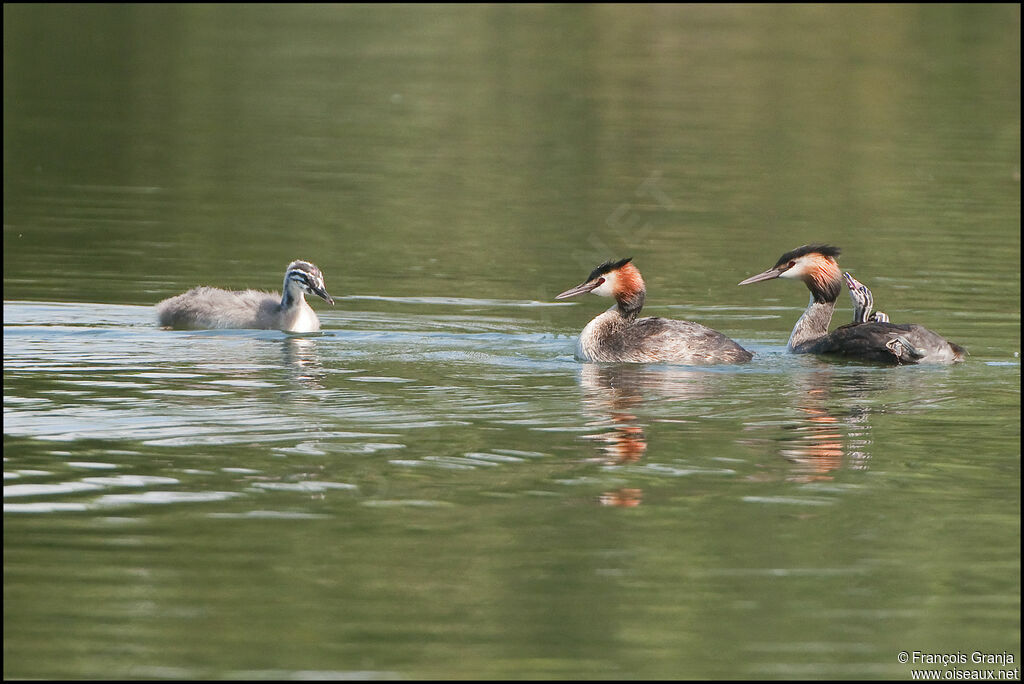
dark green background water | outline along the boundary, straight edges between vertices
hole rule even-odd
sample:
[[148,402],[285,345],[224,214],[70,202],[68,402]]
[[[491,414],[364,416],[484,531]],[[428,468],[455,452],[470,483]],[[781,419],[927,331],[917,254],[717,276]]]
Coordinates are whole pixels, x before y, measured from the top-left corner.
[[[4,677],[907,678],[899,651],[1020,654],[1020,6],[66,6],[4,5]],[[886,368],[788,356],[784,343],[808,296],[794,282],[735,287],[789,249],[814,240],[842,246],[841,265],[867,284],[893,321],[921,323],[970,349],[968,363],[952,368]],[[606,258],[632,256],[648,282],[648,311],[710,324],[758,353],[749,366],[711,369],[579,365],[572,358],[574,336],[606,303],[590,296],[565,305],[551,300]],[[156,328],[151,304],[198,284],[276,289],[292,258],[317,262],[338,305],[315,302],[325,334],[307,339],[256,331],[177,333]],[[851,315],[843,300],[835,324]]]

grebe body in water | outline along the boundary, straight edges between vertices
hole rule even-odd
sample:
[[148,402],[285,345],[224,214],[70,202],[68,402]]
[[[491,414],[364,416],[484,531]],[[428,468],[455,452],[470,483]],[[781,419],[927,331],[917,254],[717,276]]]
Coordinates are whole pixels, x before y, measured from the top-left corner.
[[788,348],[791,352],[836,355],[891,364],[952,363],[963,361],[967,351],[918,324],[892,324],[884,314],[869,316],[872,298],[869,290],[847,274],[855,309],[854,322],[840,327],[829,334],[828,329],[844,279],[836,260],[840,253],[839,247],[814,244],[800,247],[783,255],[771,269],[742,281],[742,285],[778,278],[801,279],[810,291],[810,300],[807,308],[796,324],[789,339]]
[[589,362],[659,362],[697,365],[747,362],[753,357],[751,353],[721,333],[697,323],[656,317],[639,317],[645,298],[645,284],[638,269],[627,259],[608,261],[597,266],[583,283],[557,295],[555,299],[563,299],[588,292],[614,298],[616,304],[592,320],[581,333],[577,342],[576,359]]
[[321,298],[333,305],[335,300],[327,293],[322,272],[312,263],[298,259],[287,266],[282,295],[255,290],[231,291],[210,287],[197,287],[177,296],[163,300],[155,306],[160,326],[178,329],[273,329],[297,333],[315,332],[321,330],[318,316],[305,300],[304,294],[308,293]]

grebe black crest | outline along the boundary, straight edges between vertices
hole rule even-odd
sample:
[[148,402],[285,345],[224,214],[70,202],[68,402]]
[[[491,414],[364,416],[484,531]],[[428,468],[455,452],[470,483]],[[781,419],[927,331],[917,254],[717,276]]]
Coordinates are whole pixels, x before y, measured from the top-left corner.
[[233,329],[237,328],[274,329],[297,333],[314,332],[320,329],[319,318],[304,298],[306,293],[315,295],[334,305],[334,299],[327,293],[323,273],[311,262],[296,259],[287,267],[283,283],[283,295],[254,290],[231,291],[210,287],[196,287],[180,295],[164,300],[155,305],[160,326],[181,329]]
[[632,258],[607,261],[595,267],[583,283],[557,295],[556,300],[590,292],[597,295],[612,297],[616,304],[589,322],[578,338],[576,356],[581,361],[604,362],[657,362],[693,364],[739,363],[749,361],[753,354],[724,335],[698,323],[655,317],[638,317],[645,301],[646,287],[639,270],[631,263]]
[[803,280],[812,296],[807,308],[794,327],[787,346],[791,352],[835,355],[893,364],[940,363],[955,363],[963,360],[967,351],[922,326],[914,324],[893,324],[882,312],[870,315],[873,299],[870,290],[847,273],[846,280],[854,306],[854,321],[829,333],[828,328],[844,279],[837,264],[840,248],[821,244],[809,244],[783,254],[772,268],[738,283],[742,285],[778,278]]
[[608,260],[595,267],[588,277],[587,282],[592,281],[610,272],[615,271],[620,269],[632,261],[632,256],[615,261]]

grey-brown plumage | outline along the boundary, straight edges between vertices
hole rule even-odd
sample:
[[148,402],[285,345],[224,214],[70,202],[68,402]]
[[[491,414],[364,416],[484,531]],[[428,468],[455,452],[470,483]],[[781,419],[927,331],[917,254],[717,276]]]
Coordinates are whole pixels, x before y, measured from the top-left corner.
[[920,325],[890,323],[886,314],[869,315],[874,300],[869,290],[847,273],[846,279],[854,306],[854,321],[829,333],[828,328],[843,281],[836,260],[840,249],[824,245],[806,245],[783,255],[771,269],[742,281],[741,285],[777,278],[800,279],[806,284],[811,294],[809,305],[794,327],[787,346],[791,352],[834,355],[898,365],[925,363],[953,363],[963,361],[967,353],[961,346],[949,342],[937,334]]
[[180,295],[163,300],[155,306],[160,326],[179,329],[232,329],[236,328],[275,329],[290,332],[314,332],[320,329],[319,318],[303,297],[306,292],[315,295],[334,305],[334,300],[326,291],[323,273],[314,265],[308,261],[297,260],[288,265],[284,279],[282,294],[254,290],[232,291],[203,286],[194,288]]
[[614,262],[605,262],[593,270],[585,282],[556,296],[561,299],[588,292],[615,298],[616,304],[592,320],[581,333],[577,341],[576,358],[582,361],[601,362],[657,362],[696,365],[746,362],[752,358],[752,354],[724,335],[699,323],[655,317],[639,317],[645,298],[645,285],[639,272],[629,258]]
[[963,361],[966,351],[958,345],[949,342],[936,333],[922,326],[914,324],[896,324],[889,322],[867,322],[858,324],[853,323],[842,326],[800,350],[805,353],[828,354],[890,364],[903,365],[926,363],[953,363]]

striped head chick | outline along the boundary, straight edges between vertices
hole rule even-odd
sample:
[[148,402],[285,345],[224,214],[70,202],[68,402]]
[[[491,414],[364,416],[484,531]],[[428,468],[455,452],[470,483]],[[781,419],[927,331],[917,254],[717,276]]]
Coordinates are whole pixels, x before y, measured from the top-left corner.
[[319,268],[310,262],[303,260],[295,260],[288,265],[284,278],[283,289],[282,308],[287,308],[292,300],[298,297],[304,297],[303,293],[311,294],[319,297],[333,305],[335,300],[326,291],[324,276]]

